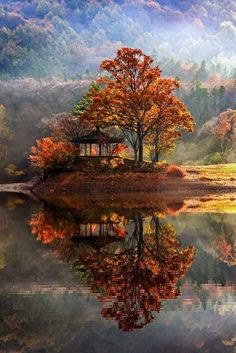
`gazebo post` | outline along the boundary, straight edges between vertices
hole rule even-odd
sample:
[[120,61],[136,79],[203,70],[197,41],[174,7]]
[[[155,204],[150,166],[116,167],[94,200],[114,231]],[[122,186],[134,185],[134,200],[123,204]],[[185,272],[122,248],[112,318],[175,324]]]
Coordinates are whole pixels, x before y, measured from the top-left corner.
[[102,146],[103,145],[99,144],[99,156],[102,156]]
[[90,157],[92,154],[92,144],[90,144]]
[[85,142],[85,156],[87,156],[87,144]]

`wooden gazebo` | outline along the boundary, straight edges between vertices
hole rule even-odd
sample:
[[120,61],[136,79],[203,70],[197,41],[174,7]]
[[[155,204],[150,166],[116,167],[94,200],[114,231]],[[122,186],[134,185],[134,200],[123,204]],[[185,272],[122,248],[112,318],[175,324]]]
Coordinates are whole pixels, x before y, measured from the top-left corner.
[[[122,143],[124,142],[124,139],[120,137],[112,137],[98,129],[92,131],[88,134],[79,138],[76,142],[77,145],[84,145],[84,155],[87,156],[92,156],[93,145],[99,146],[98,147],[98,156],[110,156],[111,154],[112,149],[112,145]],[[88,146],[89,148],[89,153],[88,150]]]

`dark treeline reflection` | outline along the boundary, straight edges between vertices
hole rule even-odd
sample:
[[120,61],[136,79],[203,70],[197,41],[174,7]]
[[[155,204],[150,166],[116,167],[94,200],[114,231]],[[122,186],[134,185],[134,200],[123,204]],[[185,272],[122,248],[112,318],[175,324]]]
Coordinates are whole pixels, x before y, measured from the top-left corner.
[[124,331],[132,331],[143,327],[154,319],[154,313],[160,313],[162,300],[174,299],[181,295],[176,283],[184,277],[191,266],[195,255],[195,250],[193,246],[182,247],[174,228],[162,219],[163,214],[157,211],[148,212],[134,211],[127,215],[111,212],[75,216],[69,212],[45,207],[30,217],[29,224],[33,233],[43,244],[49,244],[63,261],[69,263],[79,277],[104,304],[101,314],[105,318],[117,321],[119,328]]

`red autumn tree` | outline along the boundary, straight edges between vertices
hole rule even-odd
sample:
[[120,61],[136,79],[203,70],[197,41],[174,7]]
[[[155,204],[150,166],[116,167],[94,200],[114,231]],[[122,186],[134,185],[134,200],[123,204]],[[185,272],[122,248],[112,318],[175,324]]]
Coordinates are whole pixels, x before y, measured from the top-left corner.
[[[176,132],[181,127],[192,131],[193,124],[193,120],[183,103],[178,100],[173,94],[173,90],[178,88],[178,83],[171,79],[165,79],[161,78],[161,71],[157,66],[153,66],[153,59],[149,56],[145,55],[140,49],[123,48],[118,51],[115,59],[102,61],[101,70],[108,74],[97,81],[104,88],[100,90],[91,90],[92,102],[86,115],[88,120],[107,125],[117,125],[122,131],[131,144],[134,150],[135,161],[143,162],[143,145],[146,138],[152,133],[159,138],[154,140],[162,143],[161,139],[168,139],[170,135],[157,132],[157,126],[161,125],[163,130],[168,124],[168,132],[171,132],[169,127],[172,123],[172,131]],[[173,133],[171,137],[179,137],[177,133]]]
[[[196,250],[191,246],[183,248],[177,239],[175,230],[168,224],[163,224],[155,215],[152,220],[148,218],[145,222],[138,212],[133,215],[133,231],[127,242],[122,239],[127,235],[125,225],[127,221],[123,217],[116,214],[103,215],[103,222],[107,221],[109,227],[111,222],[119,222],[112,225],[113,233],[107,232],[105,236],[101,234],[84,234],[79,224],[67,213],[65,218],[60,212],[57,216],[47,211],[35,215],[29,222],[32,228],[32,232],[42,242],[51,244],[60,258],[76,267],[76,271],[86,279],[92,291],[97,294],[99,300],[106,303],[101,312],[105,318],[116,320],[121,330],[128,331],[139,329],[154,320],[154,312],[159,313],[162,306],[162,300],[175,299],[180,293],[176,283],[185,276],[193,261]],[[71,240],[75,235],[80,241]],[[96,229],[96,224],[92,224],[92,228]]]
[[87,247],[84,251],[80,253],[80,261],[89,273],[91,289],[98,294],[98,298],[102,301],[110,304],[102,309],[102,315],[108,319],[113,319],[117,321],[120,329],[124,331],[131,331],[138,329],[151,322],[154,318],[154,312],[160,313],[162,300],[170,299],[174,299],[180,294],[176,285],[179,280],[185,276],[193,261],[195,253],[195,249],[191,246],[182,249],[180,242],[176,238],[176,234],[173,228],[169,224],[161,225],[156,218],[150,230],[149,234],[145,234],[143,221],[139,215],[135,215],[135,223],[134,232],[128,244],[118,245],[115,252],[113,246],[110,252],[108,247],[98,250]]
[[221,113],[218,118],[213,128],[213,132],[215,136],[219,138],[222,152],[224,152],[228,150],[233,147],[234,142],[235,144],[236,130],[236,110],[232,110],[230,109],[226,111]]
[[37,167],[44,173],[54,169],[55,167],[60,166],[67,164],[72,161],[78,156],[79,150],[72,145],[67,142],[56,141],[53,137],[46,137],[36,141],[36,146],[31,147],[31,154],[29,155],[29,159],[33,166]]
[[127,148],[127,146],[121,143],[119,143],[112,149],[111,154],[113,156],[117,156],[123,153]]
[[179,87],[179,83],[171,79],[161,79],[159,82],[159,86],[155,93],[154,100],[157,107],[157,113],[154,119],[154,123],[148,134],[146,139],[150,146],[151,144],[152,160],[158,162],[161,154],[170,152],[173,150],[175,142],[181,135],[181,131],[193,132],[194,123],[193,119],[183,102],[174,95],[174,91]]

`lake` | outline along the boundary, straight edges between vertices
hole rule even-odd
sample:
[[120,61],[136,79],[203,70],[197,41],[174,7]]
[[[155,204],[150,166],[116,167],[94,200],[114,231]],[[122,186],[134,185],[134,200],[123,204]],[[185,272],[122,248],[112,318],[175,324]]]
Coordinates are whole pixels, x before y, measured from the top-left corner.
[[177,203],[166,206],[144,207],[137,206],[127,198],[126,204],[117,206],[96,202],[96,208],[92,198],[85,206],[67,209],[13,194],[1,196],[0,208],[0,352],[101,353],[193,353],[197,352],[236,353],[236,213],[202,212],[184,207],[184,203]]

